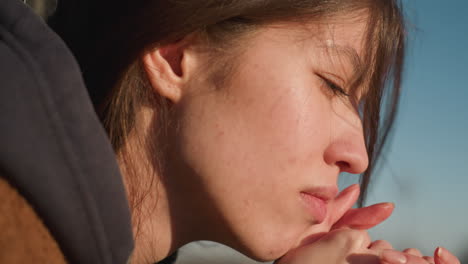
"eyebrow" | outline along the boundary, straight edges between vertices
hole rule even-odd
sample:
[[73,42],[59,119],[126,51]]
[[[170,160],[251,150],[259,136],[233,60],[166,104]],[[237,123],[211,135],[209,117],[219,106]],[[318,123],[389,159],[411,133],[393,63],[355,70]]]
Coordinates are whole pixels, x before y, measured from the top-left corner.
[[362,74],[363,70],[363,64],[361,59],[356,50],[350,46],[345,46],[333,44],[327,44],[329,45],[324,45],[324,47],[327,51],[332,50],[338,53],[338,54],[346,56],[349,60],[351,64],[353,67],[353,78],[359,77]]

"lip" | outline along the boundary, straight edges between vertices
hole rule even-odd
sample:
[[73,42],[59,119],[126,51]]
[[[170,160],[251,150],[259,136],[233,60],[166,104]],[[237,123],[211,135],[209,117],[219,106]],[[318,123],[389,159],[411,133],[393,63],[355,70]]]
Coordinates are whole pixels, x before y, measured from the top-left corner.
[[327,215],[327,205],[329,201],[336,197],[339,189],[335,186],[331,186],[329,187],[317,187],[308,189],[300,192],[301,198],[304,203],[307,210],[314,218],[317,223],[322,223],[325,219]]

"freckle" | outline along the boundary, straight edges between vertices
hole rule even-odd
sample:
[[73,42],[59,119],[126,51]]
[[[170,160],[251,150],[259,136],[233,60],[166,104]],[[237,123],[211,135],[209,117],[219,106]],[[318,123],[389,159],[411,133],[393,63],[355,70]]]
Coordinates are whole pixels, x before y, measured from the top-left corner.
[[247,199],[243,201],[244,209],[249,208],[251,207],[252,201],[249,199]]
[[295,164],[297,162],[297,158],[293,157],[294,158],[289,158],[288,161],[289,164]]
[[271,250],[267,253],[271,256],[274,256],[275,254],[276,253],[272,250]]

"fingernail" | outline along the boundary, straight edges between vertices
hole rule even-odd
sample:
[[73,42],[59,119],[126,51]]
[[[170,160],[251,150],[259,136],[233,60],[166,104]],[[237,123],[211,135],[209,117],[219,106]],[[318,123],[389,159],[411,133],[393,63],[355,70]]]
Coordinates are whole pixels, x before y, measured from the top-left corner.
[[382,259],[387,262],[392,263],[404,264],[407,263],[407,259],[405,255],[402,253],[398,251],[392,250],[384,250],[382,254]]
[[439,247],[436,249],[435,255],[437,256],[437,257],[441,259],[442,257],[443,259],[443,248]]
[[387,209],[391,209],[395,208],[395,204],[391,202],[385,202],[387,203],[383,203],[381,204],[383,208]]

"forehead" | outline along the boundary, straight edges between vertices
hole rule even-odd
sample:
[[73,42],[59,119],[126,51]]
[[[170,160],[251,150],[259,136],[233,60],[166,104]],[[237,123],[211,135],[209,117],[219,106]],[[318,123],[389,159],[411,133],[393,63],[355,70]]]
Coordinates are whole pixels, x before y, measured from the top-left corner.
[[359,98],[366,93],[366,81],[362,82],[362,78],[367,79],[373,65],[372,60],[372,50],[367,50],[368,46],[368,31],[369,17],[364,13],[348,16],[335,16],[316,22],[312,22],[300,25],[297,35],[300,41],[297,43],[302,43],[305,51],[311,52],[315,59],[322,58],[321,62],[326,61],[332,64],[336,71],[340,73],[349,82],[348,84],[352,86],[356,85],[361,87],[354,91]]
[[318,21],[301,24],[297,33],[300,42],[309,47],[312,46],[326,52],[333,57],[336,55],[340,57],[345,57],[350,60],[352,64],[356,66],[360,65],[365,55],[365,44],[367,32],[368,17],[364,14],[349,16],[335,16]]
[[[317,20],[297,22],[290,22],[273,25],[270,29],[282,30],[287,38],[292,40],[297,45],[302,46],[304,51],[321,53],[321,55],[327,54],[329,59],[337,58],[341,61],[344,58],[354,66],[356,72],[360,70],[364,56],[367,55],[365,50],[367,33],[368,17],[364,12],[360,14],[348,15],[337,15]],[[276,35],[281,33],[276,32]]]
[[336,18],[325,21],[314,26],[316,28],[316,32],[318,33],[314,39],[318,42],[323,44],[324,47],[336,52],[345,53],[354,53],[360,57],[364,55],[365,38],[367,26],[367,17],[363,16],[360,16],[351,18],[348,17]]

